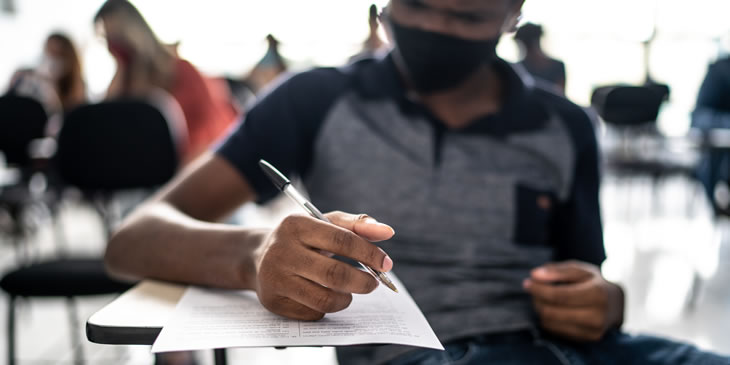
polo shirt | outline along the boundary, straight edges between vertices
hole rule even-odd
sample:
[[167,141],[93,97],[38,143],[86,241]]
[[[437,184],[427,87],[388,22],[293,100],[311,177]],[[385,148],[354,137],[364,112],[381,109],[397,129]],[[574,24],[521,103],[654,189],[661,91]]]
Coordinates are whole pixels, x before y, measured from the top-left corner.
[[[217,154],[231,163],[254,189],[261,204],[275,197],[279,192],[257,166],[259,159],[265,159],[288,175],[300,177],[312,201],[322,212],[338,210],[356,214],[364,213],[392,226],[397,234],[389,241],[378,243],[394,260],[394,271],[407,288],[442,342],[483,334],[524,330],[538,326],[529,295],[521,288],[531,269],[552,261],[575,259],[599,265],[605,259],[598,199],[599,175],[597,145],[592,122],[582,109],[563,98],[537,85],[524,70],[497,59],[494,65],[504,84],[503,103],[499,112],[478,118],[462,129],[449,128],[415,98],[402,83],[391,54],[379,59],[363,60],[342,68],[319,68],[298,74],[280,83],[254,106],[237,128],[217,148]],[[342,364],[378,364],[414,349],[401,345],[338,347],[338,356]]]

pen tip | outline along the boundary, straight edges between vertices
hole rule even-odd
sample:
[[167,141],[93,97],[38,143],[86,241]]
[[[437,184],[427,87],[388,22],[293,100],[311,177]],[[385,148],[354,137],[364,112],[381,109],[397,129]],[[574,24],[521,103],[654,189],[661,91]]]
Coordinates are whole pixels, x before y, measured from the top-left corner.
[[385,282],[385,285],[390,289],[396,293],[398,293],[398,291],[394,284],[391,282]]

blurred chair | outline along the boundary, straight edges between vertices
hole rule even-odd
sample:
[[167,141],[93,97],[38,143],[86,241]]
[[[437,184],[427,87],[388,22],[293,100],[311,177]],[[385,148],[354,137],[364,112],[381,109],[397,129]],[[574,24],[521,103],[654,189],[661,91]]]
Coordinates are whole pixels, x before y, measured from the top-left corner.
[[[668,98],[669,89],[666,85],[652,84],[644,86],[613,85],[596,88],[591,96],[591,104],[606,126],[608,132],[604,138],[608,138],[612,135],[617,137],[613,146],[609,143],[604,144],[610,146],[604,149],[604,163],[607,170],[621,178],[648,177],[652,183],[652,195],[656,195],[659,182],[670,176],[692,177],[693,163],[670,152],[668,139],[657,130],[657,120],[662,103]],[[660,200],[654,199],[655,204]]]
[[31,161],[29,150],[30,142],[44,137],[48,117],[42,105],[36,100],[26,97],[9,94],[4,96],[0,97],[0,150],[5,156],[6,161],[8,165],[22,167],[28,166]]
[[[31,190],[31,183],[45,178],[41,175],[37,175],[45,165],[34,159],[31,153],[31,147],[35,141],[41,140],[45,135],[48,117],[41,103],[31,98],[10,94],[0,97],[0,152],[4,155],[6,162],[19,177],[12,182],[4,182],[0,187],[0,210],[4,211],[9,219],[9,223],[2,228],[3,233],[7,234],[16,251],[16,257],[21,261],[24,252],[27,257],[28,246],[23,241],[33,230],[33,224],[28,224],[34,220],[28,212],[38,211],[40,207],[45,206],[49,197],[45,193],[43,186]],[[37,179],[31,180],[34,175]],[[32,186],[38,187],[38,183]]]
[[649,87],[637,86],[604,86],[594,90],[591,99],[591,105],[595,108],[599,115],[607,124],[618,127],[639,127],[655,124],[664,96]]
[[93,197],[107,198],[116,191],[131,189],[150,189],[166,183],[176,172],[178,165],[177,149],[167,120],[159,110],[146,102],[135,100],[117,100],[81,107],[68,114],[60,133],[56,158],[57,168],[62,179],[66,182],[82,190],[86,196]]
[[[116,193],[133,189],[153,189],[170,180],[177,170],[178,155],[168,123],[159,110],[147,103],[136,100],[120,100],[79,107],[68,114],[59,135],[55,165],[63,182],[81,191],[86,199],[92,203],[102,217],[107,234],[111,231],[117,219],[109,207]],[[0,287],[10,295],[8,319],[8,364],[14,364],[15,304],[17,297],[67,297],[71,325],[71,336],[75,362],[80,365],[83,361],[74,297],[78,296],[117,293],[130,288],[130,284],[117,282],[106,275],[102,257],[71,257],[66,253],[61,253],[60,258],[32,264],[15,270],[5,275],[0,282]]]
[[668,101],[670,96],[671,88],[666,84],[659,83],[652,81],[647,81],[644,85],[644,87],[648,88],[656,93],[660,96],[662,101]]
[[[607,127],[608,131],[618,135],[618,146],[606,155],[610,167],[622,170],[633,169],[635,163],[644,159],[647,154],[642,143],[648,139],[661,140],[661,136],[656,129],[656,122],[661,104],[663,100],[663,96],[648,87],[616,85],[600,87],[594,90],[591,99],[591,104]],[[635,166],[642,170],[651,166]]]

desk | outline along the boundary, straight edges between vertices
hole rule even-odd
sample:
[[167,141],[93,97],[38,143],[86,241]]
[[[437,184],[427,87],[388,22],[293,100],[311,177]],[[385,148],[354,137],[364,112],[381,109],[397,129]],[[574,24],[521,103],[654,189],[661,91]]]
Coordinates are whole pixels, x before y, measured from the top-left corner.
[[[92,315],[86,322],[86,334],[89,341],[100,344],[119,345],[152,345],[162,329],[163,325],[173,312],[177,303],[185,292],[186,286],[147,280],[140,283],[123,294],[118,298]],[[216,365],[226,365],[225,349],[216,349],[214,353]]]

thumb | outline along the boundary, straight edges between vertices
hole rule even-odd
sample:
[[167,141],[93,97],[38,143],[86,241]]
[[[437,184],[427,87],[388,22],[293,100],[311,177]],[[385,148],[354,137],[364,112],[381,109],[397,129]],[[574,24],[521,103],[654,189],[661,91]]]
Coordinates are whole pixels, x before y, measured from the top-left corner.
[[551,263],[541,266],[532,270],[531,274],[531,278],[536,281],[556,283],[575,283],[584,281],[590,279],[594,273],[592,269],[580,263],[569,261],[570,262]]
[[333,224],[349,230],[362,237],[372,242],[376,242],[390,239],[395,233],[392,227],[379,222],[373,218],[365,214],[357,215],[336,211],[325,214],[325,215]]

